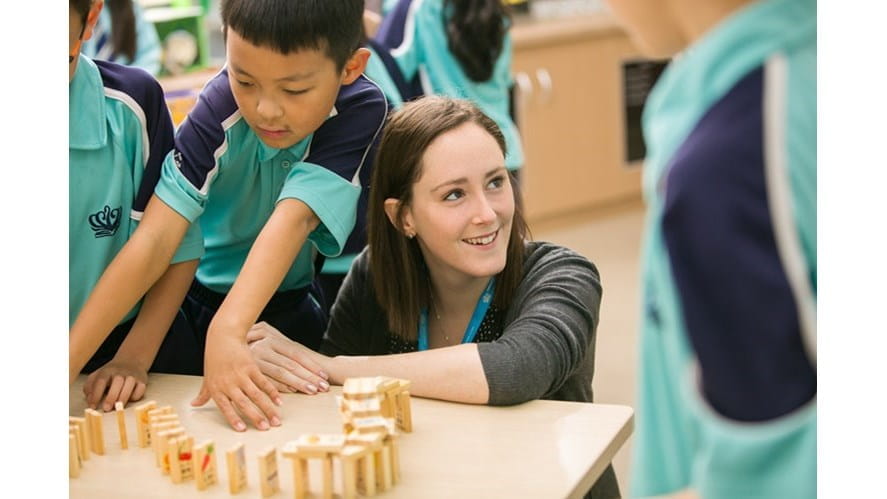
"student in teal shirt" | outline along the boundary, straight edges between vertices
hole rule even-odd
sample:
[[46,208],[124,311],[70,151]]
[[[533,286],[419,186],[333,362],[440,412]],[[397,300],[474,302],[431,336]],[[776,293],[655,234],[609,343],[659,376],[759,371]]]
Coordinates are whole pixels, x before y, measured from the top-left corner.
[[104,5],[91,38],[83,42],[82,53],[93,59],[104,60],[130,66],[139,67],[156,76],[161,70],[162,48],[155,26],[145,18],[145,13],[137,0],[104,0]]
[[138,400],[144,392],[149,368],[165,370],[186,347],[163,341],[192,278],[203,247],[198,226],[191,229],[176,253],[151,255],[162,277],[147,290],[143,301],[138,301],[144,291],[127,304],[118,301],[114,293],[121,285],[110,280],[112,293],[104,300],[91,296],[94,289],[115,257],[133,237],[156,237],[139,229],[140,221],[157,213],[158,201],[151,201],[160,173],[163,159],[173,144],[173,128],[159,84],[143,71],[103,61],[93,61],[79,53],[81,42],[93,36],[93,27],[103,3],[86,0],[70,0],[69,5],[69,279],[70,371],[71,381],[79,372],[91,373],[84,386],[88,403],[95,408],[104,396],[103,409],[110,410],[116,401]]
[[[204,384],[193,405],[204,405],[211,397],[233,428],[246,430],[245,418],[262,431],[282,423],[278,410],[280,390],[313,393],[329,389],[321,371],[313,370],[301,386],[276,386],[263,375],[250,354],[245,335],[258,320],[268,321],[295,339],[319,346],[326,321],[311,289],[317,255],[338,256],[358,220],[358,197],[367,187],[374,147],[389,109],[381,90],[362,75],[369,54],[361,44],[363,0],[320,2],[304,0],[223,0],[220,6],[227,52],[227,65],[205,85],[193,110],[176,131],[175,146],[165,159],[157,196],[184,216],[186,222],[198,221],[204,233],[206,250],[183,308],[192,330],[176,330],[172,333],[205,343],[204,358],[191,359],[204,373]],[[168,251],[169,240],[137,246],[132,253]],[[158,223],[179,226],[178,215],[169,215]],[[123,266],[139,266],[137,258],[127,258]],[[127,274],[143,280],[143,271],[137,270]]]
[[400,90],[402,98],[405,102],[421,95],[441,95],[471,100],[500,127],[506,139],[507,147],[506,168],[512,171],[518,170],[524,163],[523,151],[517,127],[511,116],[510,102],[512,46],[509,30],[510,22],[501,0],[402,0],[393,7],[387,1],[383,6],[385,16],[374,38],[377,43],[389,51],[409,88]]
[[642,497],[688,490],[704,498],[816,498],[817,464],[816,288],[817,278],[816,225],[816,5],[814,0],[676,0],[669,2],[611,1],[644,52],[653,57],[675,56],[649,97],[642,121],[648,148],[644,174],[644,192],[648,207],[643,253],[643,312],[632,495]]

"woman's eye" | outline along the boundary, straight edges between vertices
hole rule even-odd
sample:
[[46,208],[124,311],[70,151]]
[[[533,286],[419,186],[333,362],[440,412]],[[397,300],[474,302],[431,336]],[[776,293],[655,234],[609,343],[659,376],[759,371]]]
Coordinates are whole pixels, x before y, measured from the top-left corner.
[[499,176],[494,178],[489,182],[488,187],[493,189],[497,189],[503,186],[505,180],[503,176]]
[[464,195],[463,191],[459,190],[454,190],[447,193],[447,194],[444,198],[444,200],[449,201],[454,201],[459,199],[464,196]]
[[243,81],[241,80],[237,80],[238,85],[242,87],[251,87],[254,85],[250,82]]

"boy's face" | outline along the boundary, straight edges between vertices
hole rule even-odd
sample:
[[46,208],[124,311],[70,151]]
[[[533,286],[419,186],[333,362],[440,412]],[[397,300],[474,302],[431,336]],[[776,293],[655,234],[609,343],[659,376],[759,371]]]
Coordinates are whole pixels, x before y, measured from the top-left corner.
[[268,47],[256,46],[240,37],[234,30],[228,28],[226,39],[229,79],[233,95],[243,117],[260,139],[268,146],[279,149],[289,147],[299,142],[320,127],[332,110],[341,85],[353,82],[362,72],[366,61],[364,56],[362,66],[355,68],[354,55],[342,71],[337,71],[335,62],[322,50],[305,49],[284,55]]
[[633,40],[644,55],[653,58],[667,58],[681,51],[688,44],[675,18],[672,2],[663,0],[608,0],[607,2],[616,16],[623,22]]

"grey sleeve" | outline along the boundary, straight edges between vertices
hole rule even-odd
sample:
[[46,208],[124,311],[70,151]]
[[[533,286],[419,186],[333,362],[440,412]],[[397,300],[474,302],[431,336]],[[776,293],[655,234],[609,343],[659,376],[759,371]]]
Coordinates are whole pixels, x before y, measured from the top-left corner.
[[[591,262],[571,250],[551,245],[543,245],[529,255],[525,267],[525,276],[506,315],[505,328],[501,337],[495,341],[478,345],[479,353],[490,391],[488,405],[511,405],[542,398],[549,398],[563,388],[567,391],[587,393],[589,399],[595,336],[602,290],[598,271]],[[564,387],[566,383],[587,384],[587,387]]]
[[364,355],[373,354],[370,350],[370,335],[366,328],[366,321],[362,317],[367,295],[371,291],[367,286],[372,286],[372,282],[368,279],[368,254],[365,249],[354,261],[342,284],[335,302],[331,310],[331,318],[320,348],[322,354],[331,356],[340,355]]

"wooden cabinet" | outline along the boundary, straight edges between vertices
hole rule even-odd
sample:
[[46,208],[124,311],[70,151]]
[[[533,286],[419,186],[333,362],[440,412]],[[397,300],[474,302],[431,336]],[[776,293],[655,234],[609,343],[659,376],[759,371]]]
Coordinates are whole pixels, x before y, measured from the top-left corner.
[[626,130],[623,90],[623,63],[638,58],[638,53],[625,33],[608,13],[583,18],[518,22],[512,32],[514,43],[513,71],[516,82],[516,115],[524,146],[525,158],[522,183],[527,217],[530,223],[582,210],[591,210],[605,205],[640,197],[641,167],[626,161]]

